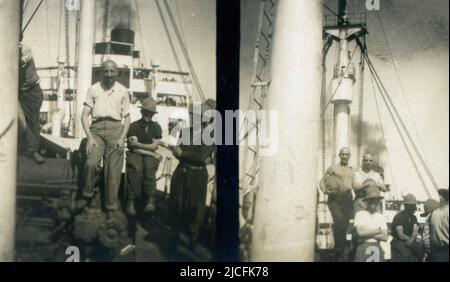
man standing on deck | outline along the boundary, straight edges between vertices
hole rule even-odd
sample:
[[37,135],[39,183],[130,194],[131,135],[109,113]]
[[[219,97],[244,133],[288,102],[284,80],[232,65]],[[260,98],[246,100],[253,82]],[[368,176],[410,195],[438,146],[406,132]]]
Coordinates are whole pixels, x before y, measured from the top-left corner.
[[25,139],[27,152],[34,161],[38,163],[44,163],[44,158],[39,154],[40,128],[40,110],[43,100],[43,94],[39,84],[40,80],[39,76],[38,76],[32,53],[30,48],[20,42],[19,46],[20,54],[19,77],[19,120],[21,121],[21,125],[25,127]]
[[391,253],[392,255],[391,262],[417,262],[417,255],[414,250],[415,245],[419,234],[419,226],[417,218],[414,214],[417,209],[417,201],[414,195],[408,194],[404,196],[403,206],[404,204],[404,210],[395,215],[391,226],[393,239],[391,243]]
[[353,175],[353,171],[348,162],[351,156],[349,148],[345,147],[339,151],[340,164],[329,166],[319,185],[320,189],[326,194],[328,195],[328,205],[334,222],[333,227],[335,246],[334,250],[337,261],[347,261],[346,246],[346,236],[349,223],[353,210],[352,185]]
[[[105,188],[105,204],[107,220],[112,220],[117,209],[118,195],[124,158],[124,143],[130,125],[129,108],[130,99],[127,89],[122,85],[116,81],[117,71],[117,65],[113,60],[107,60],[102,65],[103,79],[91,86],[88,90],[81,118],[82,125],[87,137],[87,159],[85,167],[85,183],[83,193],[83,199],[79,201],[77,206],[80,208],[88,204],[94,195],[96,168],[103,157],[104,162]],[[93,116],[91,125],[88,121],[89,116]]]
[[449,201],[448,197],[449,193],[448,187],[447,189],[439,189],[438,191],[440,198],[441,205],[439,209],[434,210],[431,216],[430,221],[430,243],[431,247],[430,262],[449,262]]
[[362,200],[365,196],[365,184],[369,179],[375,182],[377,187],[383,192],[387,191],[382,177],[379,173],[374,170],[374,158],[372,154],[366,153],[363,157],[362,163],[363,163],[362,167],[356,171],[355,171],[353,179],[353,190],[355,194],[354,208],[355,212],[365,209],[365,201]]

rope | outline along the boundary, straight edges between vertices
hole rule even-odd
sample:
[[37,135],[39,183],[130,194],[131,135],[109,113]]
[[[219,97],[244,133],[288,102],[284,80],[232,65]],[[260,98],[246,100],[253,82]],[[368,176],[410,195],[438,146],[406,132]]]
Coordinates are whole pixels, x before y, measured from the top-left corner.
[[[160,5],[158,0],[155,0],[159,14],[163,24],[164,29],[166,33],[170,47],[176,63],[178,71],[181,73],[182,71],[181,64],[177,53],[171,37],[170,34],[169,30]],[[187,82],[183,74],[182,76],[183,82],[185,89],[186,93],[189,97],[191,100],[191,94],[187,86]]]
[[141,21],[139,11],[139,7],[138,2],[139,1],[135,0],[136,11],[136,15],[138,20],[138,27],[141,45],[142,51],[142,59],[145,65],[146,60],[145,59],[145,53],[144,42],[141,25]]
[[[402,81],[399,74],[399,70],[391,48],[384,28],[378,10],[376,14],[384,39],[385,39],[387,49],[394,67],[395,72],[397,80],[399,84],[402,96],[406,103],[407,108],[409,117],[412,120],[413,128],[416,134],[418,142],[424,152],[423,147],[417,128],[416,123],[412,114],[411,115],[411,110],[405,91]],[[436,189],[438,189],[438,186],[432,175],[429,171],[428,166],[426,163],[425,159],[423,159],[424,166],[426,170],[429,175],[432,182]],[[413,142],[413,146],[415,150],[419,151]],[[422,158],[421,154],[418,158]],[[409,135],[409,132],[406,133]]]
[[[67,66],[71,65],[70,64],[70,20],[70,14],[68,10],[66,8],[65,11],[65,42],[66,58],[66,62]],[[67,78],[68,88],[70,88],[70,69],[68,68],[67,71]]]
[[413,139],[408,130],[395,106],[395,104],[390,97],[386,89],[382,83],[381,84],[381,80],[379,76],[375,70],[371,61],[367,54],[365,53],[366,60],[368,63],[370,67],[374,69],[374,73],[377,78],[380,82],[380,86],[381,86],[385,94],[387,99],[391,105],[395,114],[397,117],[406,135],[419,159],[435,189],[438,190],[439,188],[422,156],[420,152],[415,144]]
[[365,58],[369,66],[370,71],[372,76],[375,78],[374,80],[376,84],[380,94],[384,101],[386,106],[395,126],[404,145],[409,157],[410,158],[418,176],[429,198],[431,198],[431,194],[428,189],[416,163],[412,155],[411,151],[407,145],[406,141],[401,130],[393,112],[392,106],[389,103],[387,98],[383,92],[383,89],[381,81],[379,81],[379,77],[377,77],[376,72],[367,55],[368,54],[365,54]]
[[[360,166],[361,162],[362,137],[362,129],[363,117],[364,95],[364,73],[365,67],[364,62],[363,51],[361,51],[360,65],[360,69],[359,74],[360,72],[359,88],[358,119],[358,132],[359,132],[357,140],[357,165]],[[366,48],[366,45],[364,41],[364,48]]]
[[369,77],[371,78],[372,90],[374,96],[377,113],[383,141],[385,145],[386,155],[387,153],[388,158],[390,175],[391,175],[393,183],[395,187],[398,187],[392,169],[392,163],[389,152],[388,151],[387,143],[385,135],[385,133],[381,117],[381,112],[380,112],[378,99],[376,94],[375,85],[374,79],[372,75]]
[[34,12],[32,14],[30,18],[26,24],[22,31],[22,33],[24,33],[28,26],[31,22],[35,15],[39,9],[43,2],[43,0],[41,0],[38,5]]
[[322,117],[328,106],[331,102],[336,93],[340,86],[344,77],[348,70],[348,68],[350,65],[352,61],[356,50],[358,46],[359,45],[355,45],[355,47],[351,55],[350,60],[346,67],[343,75],[341,76],[337,86],[327,103],[325,105],[320,115]]
[[187,63],[191,72],[193,79],[198,91],[202,101],[206,100],[205,99],[204,93],[202,89],[197,76],[194,68],[189,57],[188,51],[187,50],[185,46],[179,30],[167,1],[163,0],[171,22],[184,55]]

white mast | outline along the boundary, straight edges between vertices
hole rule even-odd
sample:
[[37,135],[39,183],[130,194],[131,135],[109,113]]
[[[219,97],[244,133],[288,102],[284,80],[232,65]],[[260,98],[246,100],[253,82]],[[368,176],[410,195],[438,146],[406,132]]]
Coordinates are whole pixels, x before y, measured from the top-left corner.
[[9,261],[14,261],[14,247],[16,192],[17,139],[18,96],[18,73],[19,51],[18,45],[19,39],[19,19],[20,11],[19,7],[20,1],[0,0],[0,31],[0,41],[4,45],[0,49],[0,76],[3,80],[0,84],[0,94],[2,103],[0,103],[0,112],[2,116],[0,119],[0,170],[2,173],[0,180],[0,262]]
[[78,53],[79,62],[77,70],[77,88],[76,101],[75,124],[75,138],[80,138],[84,136],[81,121],[81,115],[84,101],[87,91],[91,84],[92,76],[93,49],[93,45],[95,17],[94,10],[95,4],[95,0],[81,0],[80,34],[80,37]]
[[271,60],[271,82],[266,102],[266,110],[275,110],[278,114],[278,149],[275,156],[261,157],[260,185],[255,208],[254,231],[252,241],[252,252],[251,256],[253,261],[314,261],[316,211],[318,154],[320,142],[320,109],[322,42],[322,1],[298,0],[281,0],[277,3]]

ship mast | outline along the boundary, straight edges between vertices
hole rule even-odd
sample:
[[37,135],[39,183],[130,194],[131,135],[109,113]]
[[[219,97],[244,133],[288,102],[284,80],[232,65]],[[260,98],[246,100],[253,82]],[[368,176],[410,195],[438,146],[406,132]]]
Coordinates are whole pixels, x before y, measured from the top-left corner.
[[[338,45],[339,51],[336,66],[335,64],[331,86],[330,102],[334,107],[335,145],[334,152],[338,152],[342,147],[349,147],[349,140],[350,106],[352,102],[352,89],[356,81],[354,65],[351,62],[351,58],[356,50],[356,45],[354,51],[350,55],[349,44],[354,40],[358,40],[366,34],[365,21],[355,22],[350,23],[347,11],[347,0],[339,0],[338,5],[337,21],[331,24],[326,24],[324,31],[326,44],[330,45],[335,41]],[[339,162],[337,155],[333,161]],[[323,111],[326,109],[327,103]],[[328,55],[325,52],[324,56]]]
[[0,20],[0,42],[4,43],[0,51],[0,76],[2,80],[0,87],[1,102],[0,109],[2,116],[0,120],[0,170],[2,174],[0,182],[0,262],[9,261],[14,261],[15,229],[16,184],[17,134],[18,100],[18,74],[19,50],[18,46],[19,38],[20,1],[0,0]]
[[340,28],[339,35],[340,42],[339,43],[339,56],[332,82],[332,93],[336,93],[331,102],[333,103],[334,107],[335,135],[335,152],[338,152],[341,148],[349,146],[349,127],[350,105],[352,102],[352,89],[354,81],[354,74],[350,70],[350,57],[347,38],[348,34],[347,27],[348,22],[347,15],[347,5],[346,0],[340,0],[338,6],[338,24]]
[[322,6],[320,1],[298,0],[278,0],[274,25],[273,46],[271,57],[271,80],[266,102],[266,110],[276,111],[279,120],[270,120],[270,126],[275,126],[278,131],[278,139],[271,142],[278,142],[278,147],[274,155],[261,157],[260,184],[255,206],[254,230],[252,240],[252,261],[314,261],[316,211],[318,154],[320,141],[320,103],[321,81],[322,35]]
[[83,131],[81,123],[81,115],[85,96],[89,87],[90,87],[92,78],[93,48],[95,16],[94,14],[95,0],[82,0],[81,6],[80,29],[80,39],[78,53],[79,62],[77,70],[77,81],[76,106],[74,120],[75,118],[75,138],[79,138],[83,137]]

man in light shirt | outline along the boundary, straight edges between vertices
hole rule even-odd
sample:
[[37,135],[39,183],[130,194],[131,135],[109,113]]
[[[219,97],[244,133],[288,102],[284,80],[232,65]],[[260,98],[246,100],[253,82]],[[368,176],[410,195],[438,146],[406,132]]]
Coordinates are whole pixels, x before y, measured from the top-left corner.
[[355,254],[354,262],[380,262],[384,260],[384,253],[380,244],[380,241],[388,241],[388,229],[386,221],[382,214],[378,212],[378,207],[383,198],[380,194],[379,188],[375,185],[372,185],[366,189],[366,196],[362,199],[365,203],[366,209],[360,210],[355,214],[354,222],[354,226],[356,230],[357,238],[358,242]]
[[448,188],[446,189],[439,189],[438,191],[440,198],[441,203],[441,207],[433,211],[430,220],[430,237],[431,249],[430,262],[449,262],[449,215]]
[[375,182],[380,191],[385,192],[387,191],[385,184],[384,186],[384,181],[380,174],[374,170],[374,158],[372,154],[366,153],[363,157],[363,164],[361,168],[354,172],[353,183],[353,190],[355,194],[354,206],[355,212],[365,209],[365,203],[363,200],[366,191],[365,186],[365,182],[370,179]]
[[[83,128],[87,137],[87,152],[88,156],[85,168],[85,183],[83,191],[83,198],[78,202],[77,207],[81,208],[89,204],[94,194],[95,180],[98,165],[102,158],[104,159],[105,182],[105,208],[108,221],[114,219],[115,213],[118,207],[118,195],[124,158],[124,149],[125,139],[130,125],[129,106],[130,100],[128,90],[116,80],[117,73],[117,66],[114,61],[109,60],[102,63],[103,79],[91,86],[88,90],[85,101],[81,119]],[[89,116],[92,116],[92,123],[89,125]]]

